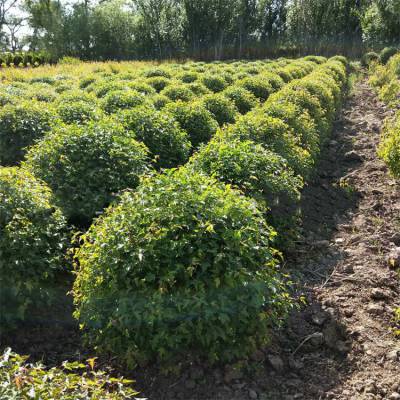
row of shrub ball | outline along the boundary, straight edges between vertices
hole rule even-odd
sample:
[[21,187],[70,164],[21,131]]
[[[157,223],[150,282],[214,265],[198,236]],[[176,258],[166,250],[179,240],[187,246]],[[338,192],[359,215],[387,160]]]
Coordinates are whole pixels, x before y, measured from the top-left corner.
[[26,52],[0,52],[0,68],[9,67],[36,67],[47,64],[53,64],[57,60],[48,53],[44,52],[34,52],[28,51]]
[[85,227],[110,203],[108,208],[81,238],[81,246],[75,251],[76,277],[73,291],[76,308],[75,314],[89,339],[99,350],[112,352],[128,364],[156,359],[170,360],[188,353],[200,354],[213,361],[245,356],[268,339],[271,327],[280,323],[292,306],[287,287],[277,265],[275,245],[276,227],[281,237],[294,226],[292,215],[305,180],[312,174],[322,144],[328,135],[346,87],[346,60],[339,57],[328,61],[320,56],[299,60],[217,63],[193,63],[135,70],[105,71],[100,67],[89,76],[45,76],[3,84],[0,106],[0,225],[1,280],[10,288],[0,300],[18,307],[18,313],[5,313],[6,319],[23,318],[26,309],[43,305],[49,300],[45,293],[62,265],[70,223]]
[[[387,64],[383,66],[378,65],[374,67],[372,76],[370,77],[370,81],[373,86],[377,88],[379,97],[383,101],[391,108],[395,110],[400,110],[400,54],[397,50],[397,53],[392,55],[388,60]],[[383,160],[387,163],[392,174],[399,179],[400,175],[400,111],[398,111],[393,117],[388,119],[385,124],[381,143],[379,149],[379,154]]]

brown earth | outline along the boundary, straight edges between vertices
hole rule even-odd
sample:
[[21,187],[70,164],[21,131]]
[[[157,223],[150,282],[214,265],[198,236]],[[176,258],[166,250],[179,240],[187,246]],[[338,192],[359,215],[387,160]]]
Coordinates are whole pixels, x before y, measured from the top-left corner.
[[[383,121],[392,113],[377,98],[365,80],[356,83],[336,124],[332,137],[325,149],[319,169],[319,174],[304,192],[302,203],[304,219],[303,238],[286,258],[285,269],[292,275],[297,296],[305,298],[306,304],[292,315],[288,324],[278,333],[269,347],[258,351],[249,363],[210,368],[201,363],[184,368],[176,375],[163,376],[156,368],[141,369],[133,373],[142,397],[151,400],[175,399],[194,400],[240,400],[244,399],[285,400],[299,399],[306,400],[332,399],[341,400],[400,399],[400,339],[394,336],[394,309],[400,306],[400,288],[397,271],[390,268],[387,258],[400,244],[400,185],[390,177],[384,164],[377,158],[376,150]],[[60,305],[58,321],[34,321],[32,328],[6,339],[16,352],[32,354],[34,359],[43,358],[49,364],[56,364],[65,359],[84,359],[93,354],[82,345],[76,324],[70,319],[71,303]],[[100,360],[103,367],[114,360]]]

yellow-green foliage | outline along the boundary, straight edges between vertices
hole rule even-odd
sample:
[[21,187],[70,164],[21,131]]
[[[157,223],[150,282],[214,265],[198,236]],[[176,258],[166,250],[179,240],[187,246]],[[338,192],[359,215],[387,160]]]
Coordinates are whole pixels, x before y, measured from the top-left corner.
[[395,177],[400,178],[400,112],[398,112],[396,117],[394,121],[387,121],[386,125],[383,131],[383,137],[379,149],[379,154],[383,160],[387,163],[392,173]]
[[[390,57],[386,65],[376,67],[373,74],[370,79],[370,83],[377,88],[381,100],[385,102],[391,107],[400,107],[400,53]],[[399,111],[394,119],[386,121],[382,136],[382,141],[379,147],[379,154],[383,160],[387,163],[392,174],[396,177],[400,177],[400,113]]]
[[97,370],[94,359],[88,359],[86,363],[78,362],[63,362],[62,367],[54,367],[49,369],[39,363],[27,363],[28,357],[13,353],[10,349],[6,349],[0,359],[0,399],[5,400],[22,400],[29,399],[52,400],[60,399],[65,400],[126,400],[133,399],[138,393],[130,386],[134,381],[121,378],[110,377],[105,371]]
[[54,198],[48,186],[35,178],[32,174],[17,167],[0,167],[0,310],[0,331],[9,326],[13,326],[16,321],[22,320],[37,306],[42,306],[51,300],[52,290],[56,277],[62,268],[62,262],[66,241],[66,225],[65,220],[59,208],[54,205]]
[[[110,206],[85,235],[77,252],[77,279],[74,287],[76,315],[87,330],[87,336],[99,349],[118,354],[126,362],[157,358],[172,359],[195,353],[214,360],[248,356],[258,343],[268,340],[270,328],[284,317],[290,305],[284,281],[277,270],[274,245],[275,228],[285,240],[296,228],[298,202],[303,184],[313,173],[322,143],[328,136],[346,88],[348,62],[343,58],[308,57],[300,60],[270,60],[152,65],[141,63],[88,63],[68,64],[25,71],[6,71],[0,84],[0,109],[12,115],[15,107],[30,101],[50,113],[55,122],[48,131],[37,135],[21,130],[21,137],[32,138],[24,166],[51,187],[59,205],[70,218],[91,218],[110,202]],[[1,134],[11,141],[13,126]],[[146,174],[148,162],[159,169]],[[16,146],[22,157],[26,149]]]
[[379,98],[383,101],[389,105],[394,107],[400,104],[400,53],[392,56],[386,65],[380,65],[376,66],[370,79],[370,83],[377,88],[379,94]]

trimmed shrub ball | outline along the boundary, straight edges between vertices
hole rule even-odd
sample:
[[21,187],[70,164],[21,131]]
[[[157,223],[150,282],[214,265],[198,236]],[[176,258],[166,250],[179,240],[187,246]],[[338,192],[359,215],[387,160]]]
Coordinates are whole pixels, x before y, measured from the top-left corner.
[[197,148],[199,144],[208,142],[218,129],[218,124],[211,113],[199,102],[190,103],[177,102],[168,104],[164,110],[170,112],[178,122],[182,129],[188,133],[193,148]]
[[200,80],[208,89],[215,93],[219,92],[223,90],[227,87],[227,83],[224,79],[219,76],[215,74],[207,74],[202,76]]
[[55,113],[53,109],[47,105],[45,107],[40,102],[32,101],[26,101],[16,104],[8,104],[0,109],[0,165],[7,166],[16,164],[23,158],[27,147],[31,145],[37,140],[49,132],[55,119]]
[[219,135],[206,146],[202,147],[191,159],[188,165],[196,171],[202,172],[228,184],[233,184],[245,193],[262,202],[267,202],[267,206],[272,206],[282,195],[298,201],[299,191],[302,187],[302,179],[294,174],[287,164],[286,160],[277,154],[250,140],[243,141]]
[[310,115],[313,119],[316,125],[320,137],[325,137],[327,134],[330,128],[329,122],[325,116],[325,113],[321,106],[320,102],[317,97],[310,94],[310,92],[305,89],[301,88],[293,88],[286,86],[285,88],[278,92],[272,95],[270,99],[271,102],[291,102],[295,104],[301,108],[307,110]]
[[105,112],[109,114],[114,113],[120,109],[128,109],[133,108],[139,105],[143,105],[146,100],[145,95],[136,90],[119,90],[113,91],[107,93],[103,100],[102,106]]
[[307,150],[315,160],[318,156],[320,151],[320,142],[319,135],[316,129],[316,126],[313,120],[310,116],[308,112],[290,101],[280,102],[267,101],[264,105],[262,109],[265,114],[282,120],[291,128],[295,135],[300,138],[299,145]]
[[57,113],[63,123],[67,124],[84,124],[91,120],[97,120],[101,118],[104,113],[98,108],[96,103],[92,103],[78,100],[79,101],[63,101],[59,102],[56,108]]
[[187,102],[193,99],[194,95],[194,93],[189,89],[187,85],[183,84],[179,84],[177,83],[175,84],[171,84],[161,91],[160,93],[166,96],[172,100],[174,101],[178,101],[179,100]]
[[139,80],[135,80],[128,83],[128,87],[131,89],[136,91],[144,95],[152,95],[156,93],[157,92],[155,88],[154,88],[149,84],[144,81]]
[[241,114],[245,114],[259,104],[259,100],[251,92],[244,88],[239,86],[230,86],[221,93],[232,101],[233,101],[236,107]]
[[222,94],[210,94],[205,96],[200,100],[205,107],[213,116],[220,126],[227,124],[234,123],[237,115],[238,111],[233,101],[226,97]]
[[157,77],[153,77],[147,78],[145,82],[155,89],[158,93],[159,92],[169,85],[170,81],[168,78],[162,77],[161,76],[159,77],[155,76]]
[[268,340],[270,327],[283,317],[290,306],[289,297],[275,266],[274,251],[269,244],[275,232],[266,223],[255,202],[241,195],[233,189],[206,176],[181,169],[167,171],[163,174],[144,179],[137,192],[124,193],[119,203],[110,208],[89,230],[76,254],[78,269],[73,291],[76,308],[75,316],[85,330],[87,338],[101,351],[113,353],[129,365],[141,361],[157,359],[171,363],[191,355],[201,355],[213,361],[230,359],[250,354],[260,343]]
[[48,305],[54,293],[53,288],[57,274],[63,269],[63,260],[67,242],[66,222],[59,208],[54,205],[53,197],[51,191],[47,185],[37,179],[27,171],[16,167],[0,167],[0,309],[0,326],[4,329],[13,328],[17,322],[28,318],[28,312],[32,313],[37,307]]
[[161,110],[163,108],[168,104],[172,102],[172,100],[165,96],[160,94],[159,94],[152,96],[151,101],[151,102],[153,105],[157,110]]
[[240,140],[251,140],[278,154],[287,160],[289,167],[293,169],[296,175],[307,177],[311,170],[313,163],[312,157],[309,152],[301,147],[300,142],[300,138],[296,136],[294,131],[284,122],[280,119],[268,116],[261,110],[257,110],[257,112],[252,111],[241,118],[234,124],[229,126],[225,133],[220,133]]
[[179,125],[177,121],[170,115],[162,111],[161,112],[149,107],[138,107],[133,110],[126,110],[120,113],[118,118],[122,121],[123,125],[140,141],[146,145],[155,159],[156,167],[163,168],[168,168],[177,166],[185,163],[189,157],[191,145],[188,135]]
[[124,130],[122,126],[109,119],[104,119],[100,121],[90,122],[84,126],[71,125],[60,128],[32,147],[27,156],[24,165],[36,176],[43,180],[52,188],[57,202],[69,220],[81,226],[89,223],[92,218],[112,201],[118,192],[127,188],[134,188],[138,185],[140,176],[148,171],[149,162],[148,151],[143,144],[138,142]]
[[364,54],[361,59],[361,65],[364,67],[368,67],[374,62],[378,62],[379,60],[379,55],[375,52],[368,52]]
[[262,101],[265,101],[274,90],[271,84],[267,81],[261,78],[257,77],[248,77],[250,78],[245,78],[241,80],[236,84],[243,87],[249,91],[257,98]]
[[385,47],[380,53],[379,58],[381,63],[384,65],[388,62],[390,58],[396,54],[400,50],[395,47]]

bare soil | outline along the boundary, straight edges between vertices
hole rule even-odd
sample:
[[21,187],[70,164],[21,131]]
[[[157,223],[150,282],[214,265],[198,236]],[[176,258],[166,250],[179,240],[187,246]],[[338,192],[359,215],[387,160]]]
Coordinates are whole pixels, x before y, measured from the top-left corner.
[[[324,151],[318,175],[304,191],[302,202],[303,217],[303,238],[286,258],[285,268],[294,277],[296,296],[305,298],[305,304],[292,315],[288,323],[274,338],[268,348],[261,349],[252,356],[251,362],[211,368],[203,363],[186,366],[176,374],[163,375],[154,367],[140,368],[132,373],[125,371],[123,375],[136,378],[141,397],[153,400],[181,399],[190,400],[223,400],[262,399],[266,400],[319,399],[351,400],[376,399],[400,400],[400,339],[394,335],[394,309],[400,306],[400,288],[398,272],[391,268],[387,260],[388,254],[400,246],[400,183],[391,178],[386,167],[377,157],[376,150],[383,121],[392,114],[376,97],[366,80],[362,79],[356,83],[335,125],[334,132]],[[57,321],[42,320],[1,343],[11,345],[16,352],[32,354],[33,359],[43,358],[50,365],[65,359],[84,359],[94,354],[82,344],[76,324],[69,316],[72,308],[70,301],[59,306]],[[100,360],[101,366],[112,364],[114,360]]]

